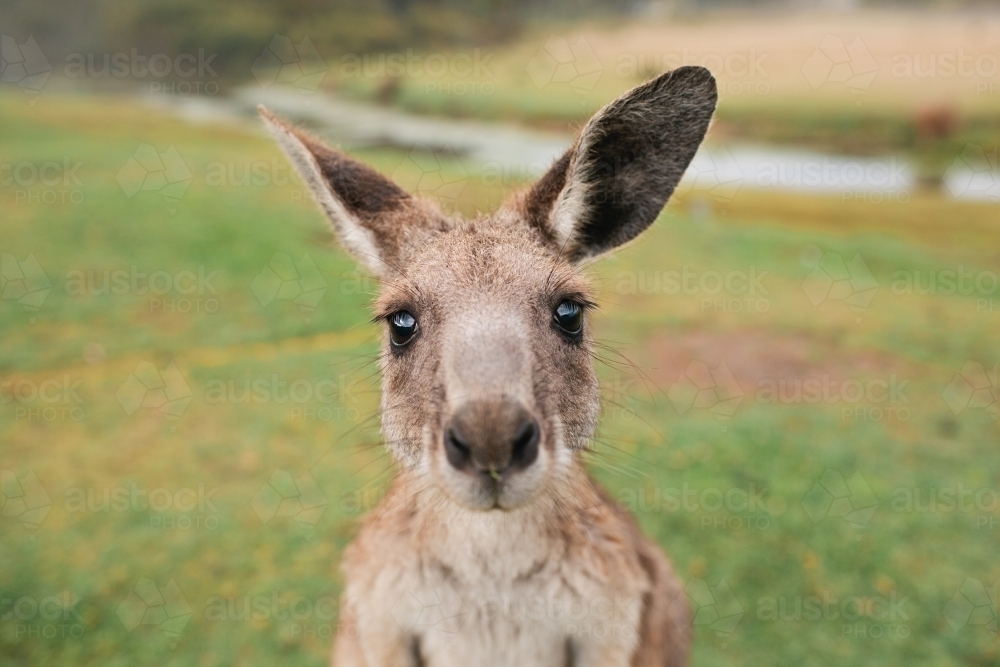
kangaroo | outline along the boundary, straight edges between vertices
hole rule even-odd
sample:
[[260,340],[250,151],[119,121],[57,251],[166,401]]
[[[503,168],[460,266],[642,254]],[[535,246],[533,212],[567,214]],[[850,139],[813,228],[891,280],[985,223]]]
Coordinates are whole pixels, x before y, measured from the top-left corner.
[[380,174],[260,108],[265,123],[312,192],[345,248],[381,281],[373,312],[385,329],[380,357],[382,433],[399,470],[386,497],[368,517],[342,559],[345,584],[332,662],[335,667],[611,667],[685,666],[692,642],[690,614],[682,587],[663,551],[641,533],[630,515],[595,485],[580,460],[595,431],[601,405],[588,314],[595,300],[581,269],[585,264],[633,239],[657,218],[705,136],[718,99],[714,77],[703,67],[682,67],[637,87],[598,111],[584,126],[574,145],[531,187],[511,197],[497,212],[471,220],[445,215],[434,203],[412,196]]

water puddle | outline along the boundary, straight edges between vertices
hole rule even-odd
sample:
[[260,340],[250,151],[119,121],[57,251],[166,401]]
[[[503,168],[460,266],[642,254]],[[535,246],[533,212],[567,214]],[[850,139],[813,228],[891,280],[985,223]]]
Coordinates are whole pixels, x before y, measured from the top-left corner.
[[[236,90],[230,97],[216,99],[179,97],[159,101],[176,113],[194,122],[256,122],[256,105],[263,104],[280,115],[313,128],[325,138],[348,149],[387,145],[410,150],[444,152],[457,158],[469,173],[493,172],[516,179],[531,179],[543,173],[572,143],[571,135],[539,131],[510,124],[418,116],[395,109],[348,100],[331,95],[274,86],[265,89],[253,86]],[[907,201],[917,182],[914,168],[905,159],[838,156],[814,151],[735,143],[702,146],[686,173],[681,187],[707,191],[721,200],[731,199],[740,188],[840,195],[846,198],[863,195],[868,199]],[[971,146],[944,174],[943,191],[957,199],[1000,202],[1000,172],[995,151],[991,156]]]

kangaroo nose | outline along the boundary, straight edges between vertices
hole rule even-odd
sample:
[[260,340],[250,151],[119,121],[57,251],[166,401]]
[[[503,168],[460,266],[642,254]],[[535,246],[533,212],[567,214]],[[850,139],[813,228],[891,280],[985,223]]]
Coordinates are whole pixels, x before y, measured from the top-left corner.
[[444,445],[449,463],[456,469],[472,473],[483,473],[497,477],[527,468],[537,459],[540,436],[540,430],[537,422],[525,408],[513,401],[505,399],[496,401],[478,401],[469,403],[458,410],[445,430]]

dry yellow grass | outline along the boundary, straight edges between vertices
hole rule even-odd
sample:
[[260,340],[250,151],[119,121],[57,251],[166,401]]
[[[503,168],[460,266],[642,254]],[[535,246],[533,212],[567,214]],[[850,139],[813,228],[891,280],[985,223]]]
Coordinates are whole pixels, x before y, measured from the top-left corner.
[[[750,106],[784,101],[812,106],[832,104],[894,110],[904,110],[945,103],[966,111],[996,110],[1000,96],[1000,13],[984,14],[885,12],[863,12],[845,14],[725,17],[698,20],[656,19],[611,29],[594,25],[563,35],[571,44],[583,36],[605,69],[599,84],[609,88],[605,97],[612,97],[611,87],[623,90],[634,84],[633,66],[659,72],[684,63],[707,65],[719,78],[724,102]],[[852,89],[837,80],[837,72],[823,77],[822,58],[815,55],[821,45],[829,51],[844,46],[852,60],[853,73],[861,76]],[[863,79],[867,72],[875,72],[869,84]],[[859,39],[856,51],[850,48]]]

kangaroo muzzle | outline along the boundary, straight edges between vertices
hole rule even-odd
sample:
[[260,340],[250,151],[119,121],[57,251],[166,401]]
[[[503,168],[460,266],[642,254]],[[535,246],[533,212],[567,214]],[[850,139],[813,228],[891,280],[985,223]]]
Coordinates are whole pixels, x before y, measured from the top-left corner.
[[531,466],[537,459],[541,433],[537,419],[516,401],[506,398],[491,400],[478,400],[467,403],[457,411],[444,431],[444,446],[448,461],[455,469],[474,475],[486,475],[498,481]]

